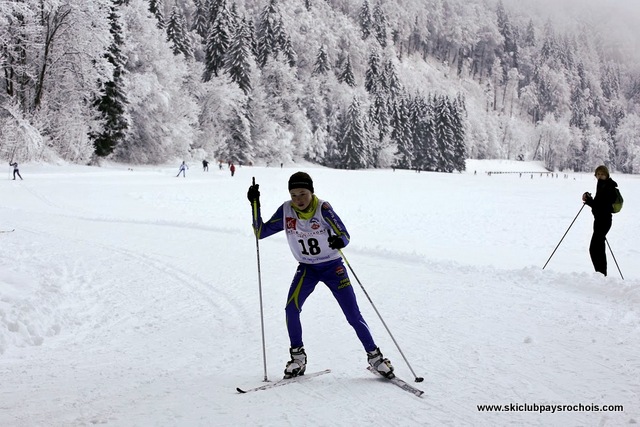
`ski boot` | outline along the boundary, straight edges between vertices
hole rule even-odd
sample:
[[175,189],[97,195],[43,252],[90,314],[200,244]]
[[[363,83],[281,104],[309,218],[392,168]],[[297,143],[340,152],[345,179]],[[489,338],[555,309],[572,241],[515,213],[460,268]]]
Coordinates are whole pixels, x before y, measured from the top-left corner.
[[303,346],[290,348],[291,360],[287,364],[283,374],[285,379],[303,375],[306,369],[307,356]]
[[392,378],[396,375],[393,374],[394,369],[390,361],[383,356],[379,348],[377,348],[371,352],[367,352],[368,360],[369,365],[383,376],[387,378]]

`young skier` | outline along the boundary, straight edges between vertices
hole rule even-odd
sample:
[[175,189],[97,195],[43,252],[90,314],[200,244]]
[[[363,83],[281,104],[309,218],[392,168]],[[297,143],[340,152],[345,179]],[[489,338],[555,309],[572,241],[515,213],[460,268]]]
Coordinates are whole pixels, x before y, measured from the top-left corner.
[[606,166],[602,165],[595,168],[595,176],[597,180],[596,196],[592,198],[590,192],[585,192],[582,197],[582,201],[592,208],[592,212],[594,217],[593,232],[592,238],[590,243],[589,252],[595,271],[607,276],[607,269],[606,248],[605,244],[606,236],[612,225],[612,220],[613,204],[617,198],[617,194],[615,190],[617,183],[610,178],[609,172]]
[[180,173],[182,173],[184,178],[185,176],[186,178],[186,169],[188,169],[188,167],[185,162],[186,161],[183,161],[180,166],[179,169],[179,171],[176,177],[179,177]]
[[285,309],[286,321],[291,346],[290,351],[291,358],[284,371],[286,379],[304,374],[307,362],[307,356],[303,345],[300,315],[304,302],[314,290],[318,282],[322,281],[331,291],[367,353],[368,363],[384,376],[390,378],[394,376],[391,362],[384,357],[375,343],[368,326],[360,312],[354,291],[338,250],[346,246],[350,238],[346,228],[329,203],[315,196],[312,179],[307,173],[297,172],[290,177],[288,184],[291,201],[284,202],[266,223],[261,218],[259,184],[250,186],[247,196],[253,207],[253,227],[257,237],[262,239],[284,230],[293,256],[299,263],[288,293]]
[[13,180],[17,179],[16,178],[16,174],[20,179],[20,180],[24,180],[23,179],[20,174],[19,171],[18,163],[16,162],[10,162],[9,165],[13,167]]

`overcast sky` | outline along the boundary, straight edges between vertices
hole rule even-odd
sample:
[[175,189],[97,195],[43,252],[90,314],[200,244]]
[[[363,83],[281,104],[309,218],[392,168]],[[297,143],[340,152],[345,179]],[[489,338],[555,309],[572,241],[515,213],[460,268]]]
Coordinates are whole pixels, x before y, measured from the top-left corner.
[[618,49],[639,58],[640,54],[640,0],[506,0],[502,0],[504,5],[511,10],[520,10],[528,15],[530,11],[546,20],[548,16],[556,23],[559,29],[563,25],[571,29],[585,25],[589,28],[599,32],[604,40],[610,43],[615,43]]

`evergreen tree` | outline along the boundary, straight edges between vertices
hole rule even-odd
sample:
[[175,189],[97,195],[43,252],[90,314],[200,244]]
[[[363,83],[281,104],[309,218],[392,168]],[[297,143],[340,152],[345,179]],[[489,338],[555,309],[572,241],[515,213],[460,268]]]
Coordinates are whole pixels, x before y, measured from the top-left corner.
[[503,67],[503,80],[506,81],[508,71],[512,68],[517,68],[518,64],[518,49],[515,31],[510,22],[501,0],[499,0],[497,6],[496,15],[497,13],[497,22],[498,28],[504,40],[501,55],[500,55]]
[[374,30],[376,39],[380,45],[384,49],[387,45],[387,30],[388,24],[386,16],[382,8],[382,2],[379,0],[373,10]]
[[365,126],[365,121],[362,114],[360,102],[357,97],[354,97],[351,104],[343,118],[339,143],[339,147],[342,157],[339,167],[350,169],[359,169],[368,167],[371,163],[367,134]]
[[279,38],[278,43],[279,47],[287,61],[290,67],[296,66],[297,56],[292,46],[290,37],[284,30],[284,26],[281,19],[278,27],[281,29]]
[[221,7],[216,14],[216,19],[207,37],[205,57],[205,70],[203,76],[203,81],[208,82],[212,77],[218,77],[224,65],[224,59],[231,42],[231,29],[229,26],[229,14],[226,7]]
[[172,50],[175,55],[183,54],[188,59],[193,57],[193,51],[188,33],[186,27],[186,22],[184,17],[176,5],[174,6],[168,23],[166,27],[167,39],[172,45]]
[[124,42],[122,28],[119,15],[115,0],[109,15],[110,29],[113,40],[106,55],[107,60],[114,66],[113,78],[109,81],[101,82],[102,97],[96,101],[96,106],[101,115],[103,122],[103,129],[98,132],[93,132],[89,135],[93,141],[96,155],[103,157],[111,154],[117,145],[125,140],[129,124],[127,112],[127,99],[123,76],[126,59],[122,54],[121,49]]
[[195,10],[194,9],[193,21],[192,25],[191,30],[195,31],[203,40],[207,37],[208,19],[209,15],[207,5],[207,0],[194,0]]
[[409,169],[413,166],[414,151],[412,131],[409,121],[409,107],[407,97],[403,97],[392,101],[391,109],[391,142],[395,144],[397,148],[397,159],[398,157],[397,167]]
[[263,10],[260,16],[257,37],[258,52],[257,59],[259,67],[264,67],[270,57],[276,57],[280,49],[279,42],[283,39],[281,34],[282,28],[280,27],[281,21],[280,12],[277,4],[277,0],[269,0],[268,4]]
[[258,55],[258,44],[256,38],[256,32],[254,24],[252,20],[247,21],[247,34],[249,38],[249,44],[250,50],[252,54],[256,59]]
[[523,39],[523,45],[526,47],[532,47],[536,45],[535,28],[533,22],[534,21],[530,19],[527,26]]
[[589,118],[592,109],[590,95],[591,92],[588,85],[583,64],[579,62],[577,69],[577,81],[575,86],[572,91],[571,98],[571,105],[572,113],[569,124],[583,130],[587,128],[589,124]]
[[351,87],[355,87],[356,83],[351,64],[350,55],[347,55],[344,65],[344,68],[337,78],[340,83],[345,83]]
[[217,157],[233,162],[235,165],[241,162],[246,164],[254,160],[254,152],[250,132],[250,124],[245,113],[239,110],[235,110],[229,122],[230,136],[226,139],[224,144],[220,151],[216,153]]
[[389,110],[387,102],[387,98],[380,94],[376,94],[374,97],[373,102],[369,110],[369,116],[370,122],[374,124],[378,132],[377,137],[379,144],[383,141],[388,134],[390,125]]
[[386,91],[390,97],[394,97],[398,96],[402,93],[403,89],[402,85],[397,75],[393,62],[389,59],[385,64],[383,72],[383,76],[382,81],[384,85]]
[[364,1],[360,10],[359,17],[360,28],[361,28],[362,39],[365,40],[370,36],[373,27],[373,23],[369,6],[368,0],[364,0]]
[[464,171],[466,167],[467,151],[465,139],[465,126],[463,120],[465,113],[465,105],[464,100],[460,95],[451,105],[453,134],[452,149],[453,154],[452,165],[454,169],[460,172]]
[[323,44],[319,50],[314,66],[313,75],[325,75],[330,70],[329,61],[325,50],[325,46]]
[[165,23],[163,9],[163,5],[162,0],[149,0],[149,11],[154,15],[157,20],[157,27],[161,29],[165,28]]
[[[226,0],[202,0],[205,1],[204,7],[207,14],[207,18],[206,20],[208,28],[211,28],[216,22],[219,11],[226,8]],[[209,32],[207,29],[207,34]]]
[[413,150],[413,159],[412,163],[414,167],[424,170],[437,170],[437,166],[440,161],[440,155],[439,148],[435,139],[435,127],[434,120],[433,105],[425,100],[423,96],[417,95],[409,102],[409,123],[412,130],[411,134]]
[[455,119],[453,119],[448,98],[444,96],[439,96],[434,99],[434,104],[435,138],[437,143],[439,156],[437,164],[433,170],[449,172],[453,171],[455,168],[453,164],[454,152],[453,144],[455,131],[454,126]]
[[369,56],[368,67],[367,71],[365,73],[365,81],[364,86],[367,91],[372,94],[378,93],[380,89],[381,85],[381,79],[382,73],[380,59],[377,51],[374,50]]
[[232,80],[239,85],[245,94],[251,92],[251,69],[250,60],[251,56],[250,45],[250,39],[248,33],[248,27],[245,18],[243,18],[235,32],[225,59],[225,67]]

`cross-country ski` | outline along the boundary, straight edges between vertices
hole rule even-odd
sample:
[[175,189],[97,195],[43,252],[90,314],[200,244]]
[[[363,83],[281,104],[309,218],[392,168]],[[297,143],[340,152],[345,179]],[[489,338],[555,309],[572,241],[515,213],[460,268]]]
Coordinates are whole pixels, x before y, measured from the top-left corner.
[[370,372],[379,377],[383,380],[391,383],[406,391],[415,395],[421,397],[424,391],[417,388],[396,376],[389,378],[384,377],[377,371],[370,366],[366,367]]
[[269,389],[285,385],[296,383],[303,381],[326,374],[331,372],[330,368],[322,371],[310,373],[295,377],[281,379],[275,382],[267,383],[261,386],[249,389],[243,389],[239,387],[236,388],[237,392],[242,394]]

